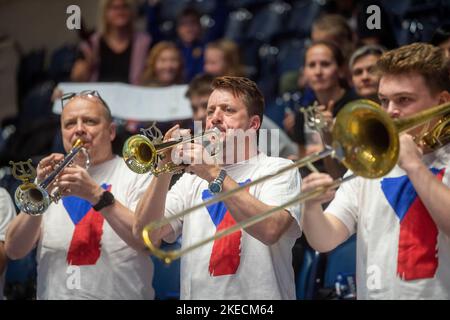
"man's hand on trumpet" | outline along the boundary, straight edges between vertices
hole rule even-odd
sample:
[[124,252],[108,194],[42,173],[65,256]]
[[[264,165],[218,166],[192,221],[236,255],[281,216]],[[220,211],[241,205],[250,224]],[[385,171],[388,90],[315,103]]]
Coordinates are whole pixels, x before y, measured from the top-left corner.
[[39,162],[36,170],[37,176],[36,176],[38,181],[41,182],[50,174],[55,170],[56,165],[64,159],[64,154],[54,153],[50,155],[46,157],[45,157]]
[[424,166],[422,161],[423,151],[422,147],[417,145],[412,136],[408,134],[401,134],[399,138],[400,140],[400,149],[399,154],[398,165],[407,173],[411,172],[415,170],[420,166]]
[[[180,127],[177,123],[176,125],[169,129],[164,136],[163,142],[166,142],[175,140],[181,137],[189,136],[190,134],[190,129],[180,129]],[[158,166],[160,167],[165,165],[171,162],[173,162],[177,164],[180,164],[180,162],[177,163],[177,155],[174,153],[175,147],[174,148],[170,148],[162,154],[161,160],[158,162]]]
[[77,196],[84,199],[88,201],[93,205],[97,204],[100,199],[100,197],[104,190],[94,180],[89,174],[86,169],[80,166],[76,165],[71,167],[66,167],[60,175],[55,183],[58,187],[60,192],[62,196]]
[[196,175],[205,180],[209,182],[213,180],[219,175],[220,169],[215,163],[215,159],[208,152],[202,144],[196,143],[186,143],[186,144],[178,146],[176,151],[178,159],[184,164],[186,165],[185,171]]

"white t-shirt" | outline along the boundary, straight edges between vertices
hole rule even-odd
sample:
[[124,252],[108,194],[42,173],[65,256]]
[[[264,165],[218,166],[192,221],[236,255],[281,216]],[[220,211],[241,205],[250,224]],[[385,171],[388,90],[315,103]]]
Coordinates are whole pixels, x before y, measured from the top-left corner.
[[[76,197],[65,197],[56,204],[52,204],[44,214],[42,226],[41,238],[38,244],[37,259],[38,264],[37,299],[154,299],[154,291],[152,287],[153,265],[148,255],[138,252],[127,245],[115,232],[100,213],[93,210],[87,201]],[[135,207],[150,181],[150,175],[137,175],[129,169],[121,158],[117,156],[111,160],[96,166],[90,167],[88,171],[95,181],[103,186],[109,186],[117,201],[134,211]]]
[[[287,208],[295,221],[275,245],[268,246],[243,231],[209,243],[181,257],[181,299],[295,299],[295,285],[291,250],[297,238],[301,236],[300,217],[300,205]],[[165,240],[172,241],[182,233],[182,247],[188,246],[214,234],[216,230],[226,226],[232,219],[222,202],[207,208],[202,208],[184,217],[183,221],[174,221],[171,227],[175,230],[174,238]],[[202,202],[211,196],[208,190],[208,182],[194,175],[184,174],[168,193],[166,203],[166,216],[173,215]],[[249,192],[256,198],[266,204],[273,206],[281,205],[300,193],[300,179],[298,171],[294,169],[250,188]],[[292,161],[268,156],[260,152],[258,162],[253,159],[224,167],[228,175],[237,182],[241,183],[273,173],[282,167],[289,165]]]
[[[0,188],[0,242],[4,242],[7,228],[10,221],[15,217],[16,213],[15,207],[9,194],[4,188]],[[3,300],[4,280],[5,275],[6,271],[6,267],[4,274],[0,274],[0,300]]]
[[[351,233],[357,232],[357,295],[359,299],[450,299],[450,238],[438,229],[420,200],[405,172],[397,166],[388,175],[380,179],[371,180],[358,177],[342,185],[337,192],[335,198],[325,212],[332,214],[344,223]],[[423,157],[423,161],[445,185],[450,186],[450,143],[443,148]]]

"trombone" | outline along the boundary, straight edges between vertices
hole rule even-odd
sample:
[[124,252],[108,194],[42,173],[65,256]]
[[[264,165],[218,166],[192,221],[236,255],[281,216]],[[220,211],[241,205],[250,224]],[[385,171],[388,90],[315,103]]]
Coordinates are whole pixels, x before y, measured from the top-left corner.
[[16,190],[14,198],[17,207],[22,211],[33,216],[38,216],[43,214],[51,203],[53,202],[57,203],[61,197],[60,189],[55,188],[54,192],[50,194],[49,187],[57,178],[64,168],[71,165],[80,151],[83,151],[85,158],[84,168],[89,168],[89,157],[81,139],[77,139],[68,154],[57,164],[52,172],[40,183],[36,183],[30,182],[36,178],[36,171],[31,162],[31,158],[26,161],[18,162],[9,161],[10,165],[12,165],[12,173],[15,178],[23,182]]
[[171,161],[160,168],[158,168],[158,162],[164,158],[164,152],[179,145],[199,139],[203,140],[208,137],[211,139],[211,144],[219,141],[220,130],[218,128],[214,128],[201,134],[195,135],[188,137],[182,137],[169,141],[163,142],[163,135],[153,122],[152,126],[146,129],[141,129],[141,134],[137,134],[130,137],[124,143],[122,151],[123,158],[126,164],[133,172],[142,174],[150,171],[155,177],[162,173],[176,172],[181,171],[184,167],[184,165],[177,165]]
[[[436,118],[440,119],[433,128],[421,136],[420,140],[429,147],[435,149],[450,141],[450,102],[429,109],[407,118],[393,120],[379,105],[370,100],[360,99],[349,103],[338,113],[332,133],[333,141],[331,147],[327,145],[323,151],[310,155],[280,169],[274,173],[252,181],[240,187],[230,190],[168,218],[164,217],[145,226],[142,232],[143,240],[153,255],[161,259],[167,264],[187,253],[210,242],[230,234],[240,229],[248,227],[266,218],[275,212],[294,204],[301,203],[318,196],[357,176],[373,179],[386,175],[397,164],[399,153],[399,134],[403,132],[417,127]],[[333,181],[330,185],[314,189],[298,195],[288,202],[219,232],[212,236],[190,246],[176,250],[166,251],[160,249],[152,242],[151,237],[152,232],[174,220],[179,219],[201,208],[223,200],[236,193],[293,169],[309,166],[313,167],[312,163],[331,155],[341,161],[347,169],[351,170],[353,174]]]

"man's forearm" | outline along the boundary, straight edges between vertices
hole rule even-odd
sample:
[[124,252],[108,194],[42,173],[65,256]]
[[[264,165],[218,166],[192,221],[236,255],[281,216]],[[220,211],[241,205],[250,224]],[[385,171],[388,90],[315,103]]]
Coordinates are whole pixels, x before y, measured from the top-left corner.
[[[270,245],[276,242],[282,234],[286,231],[293,219],[286,210],[282,209],[274,213],[265,219],[251,226],[246,228],[246,230],[249,234],[266,244]],[[241,191],[224,200],[226,206],[237,223],[244,221],[252,217],[268,211],[273,207],[265,204],[254,197],[248,191]],[[226,177],[223,187],[223,192],[239,187],[237,183],[229,177]]]
[[117,235],[131,247],[138,251],[144,250],[144,248],[141,241],[139,241],[134,237],[133,232],[134,215],[133,212],[116,200],[114,204],[101,210],[100,213],[103,215]]
[[346,239],[349,235],[346,227],[338,219],[331,215],[324,213],[320,204],[318,203],[311,204],[305,204],[303,220],[303,226],[304,232],[309,244],[316,250],[320,252],[327,252],[332,250]]
[[[166,199],[169,188],[172,175],[170,174],[165,174],[153,178],[149,186],[141,198],[136,208],[133,230],[134,237],[141,240],[141,235],[143,228],[152,221],[160,219],[164,216]],[[155,241],[159,240],[165,235],[161,232],[157,233],[152,235]]]
[[12,259],[20,259],[29,253],[33,248],[39,238],[42,220],[42,216],[31,216],[22,212],[18,216],[13,219],[10,224],[7,231],[5,243],[5,247],[7,256]]

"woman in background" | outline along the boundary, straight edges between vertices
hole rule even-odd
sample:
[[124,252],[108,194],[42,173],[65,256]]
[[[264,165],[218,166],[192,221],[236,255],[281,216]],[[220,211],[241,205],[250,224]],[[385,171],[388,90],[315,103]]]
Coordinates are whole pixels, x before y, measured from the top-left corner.
[[90,38],[88,42],[83,42],[80,46],[80,56],[76,61],[72,69],[71,76],[71,81],[84,82],[120,82],[134,84],[138,84],[145,64],[145,58],[149,50],[151,39],[147,34],[134,31],[134,25],[136,14],[136,8],[133,0],[101,0],[99,10],[99,21],[98,30]]
[[146,67],[143,73],[141,84],[145,86],[156,87],[162,87],[184,83],[184,65],[182,56],[180,51],[174,43],[167,41],[162,41],[155,45],[150,52],[147,60]]

